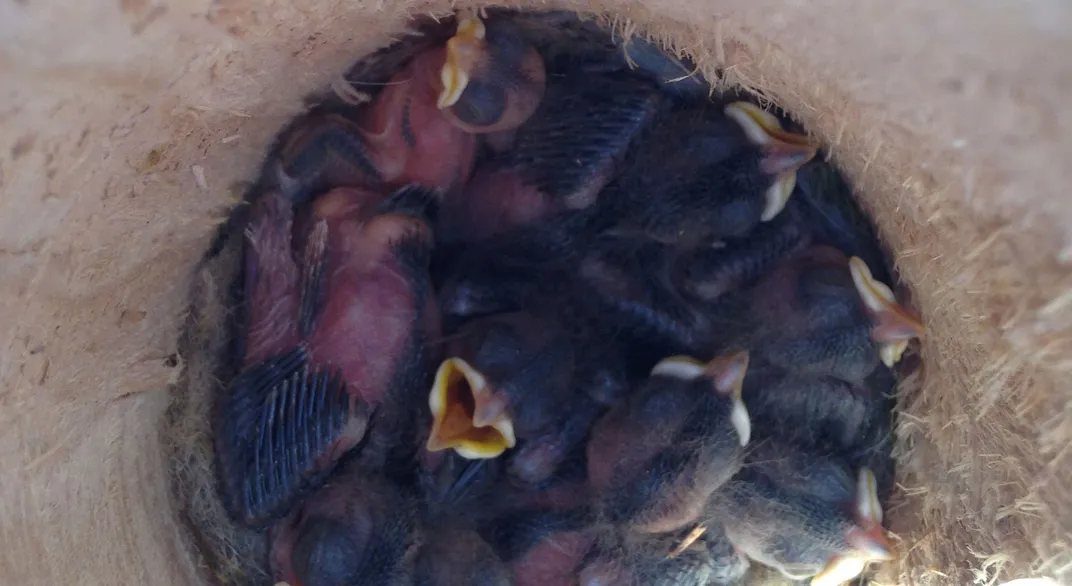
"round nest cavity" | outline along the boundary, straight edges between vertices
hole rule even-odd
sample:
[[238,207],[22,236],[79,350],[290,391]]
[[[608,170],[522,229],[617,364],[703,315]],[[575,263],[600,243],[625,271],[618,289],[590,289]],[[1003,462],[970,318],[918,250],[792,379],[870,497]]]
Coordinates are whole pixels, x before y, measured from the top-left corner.
[[[247,189],[245,201],[236,208],[205,255],[194,282],[189,317],[179,348],[186,366],[183,382],[176,386],[165,432],[173,465],[173,487],[194,548],[201,555],[209,580],[221,584],[270,584],[273,578],[267,566],[268,544],[265,531],[248,529],[230,519],[219,493],[212,423],[218,400],[239,373],[244,349],[239,341],[242,319],[244,236],[252,203],[272,186],[277,187],[279,154],[288,148],[288,140],[313,117],[367,107],[390,82],[391,78],[420,51],[447,40],[455,31],[449,20],[439,21],[416,21],[406,38],[359,61],[330,88],[308,98],[309,111],[281,130],[277,142],[269,148],[263,174]],[[741,99],[770,107],[763,98],[731,88],[716,94],[705,79],[684,60],[656,56],[657,48],[642,38],[624,39],[598,24],[566,13],[511,13],[513,19],[547,62],[549,88],[558,82],[556,71],[603,63],[612,68],[634,70],[659,85],[666,99],[695,104],[710,99],[721,105]],[[808,173],[820,173],[850,206],[842,210],[854,235],[842,239],[828,234],[827,244],[843,245],[862,257],[879,281],[897,283],[886,257],[864,214],[852,204],[849,189],[820,151]],[[919,386],[919,357],[911,350],[896,368],[900,390]],[[886,510],[895,511],[901,498],[892,487],[892,468],[879,474]],[[774,572],[762,570],[749,574],[750,584],[779,578]],[[882,454],[889,457],[892,441],[892,421],[887,424]],[[769,252],[777,259],[763,259],[763,274],[788,251]],[[787,132],[804,132],[796,124],[778,112]],[[721,241],[703,243],[714,250],[727,245]],[[642,258],[645,251],[631,249],[625,254]],[[707,284],[714,287],[744,286],[733,280],[731,284]],[[491,18],[506,16],[508,11],[492,11]],[[803,210],[813,218],[821,212]],[[558,244],[574,245],[567,237]],[[744,279],[760,280],[758,273]],[[897,291],[903,300],[907,291]],[[854,240],[862,233],[866,240]]]

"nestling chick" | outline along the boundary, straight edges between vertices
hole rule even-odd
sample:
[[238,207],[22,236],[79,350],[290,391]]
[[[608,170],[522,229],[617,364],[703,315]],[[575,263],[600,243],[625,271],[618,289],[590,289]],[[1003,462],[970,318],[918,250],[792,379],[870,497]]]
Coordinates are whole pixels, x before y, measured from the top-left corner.
[[638,143],[620,175],[599,200],[605,203],[605,212],[617,221],[619,233],[638,234],[669,244],[695,245],[745,235],[758,223],[771,220],[783,209],[792,191],[796,170],[815,155],[816,149],[803,137],[782,131],[775,120],[752,115],[753,106],[743,101],[725,106],[724,113],[708,112],[701,108],[673,111],[655,120],[653,132]]
[[541,222],[524,226],[481,242],[468,243],[453,250],[439,272],[437,280],[442,313],[448,318],[464,318],[519,310],[561,295],[567,290],[575,269],[574,258],[596,234],[593,224],[599,221],[588,209],[562,213]]
[[590,314],[612,326],[617,325],[624,335],[663,350],[688,352],[695,348],[710,346],[714,332],[725,329],[715,322],[722,315],[710,312],[708,307],[693,302],[685,297],[674,281],[674,265],[681,253],[672,246],[642,239],[626,237],[603,237],[582,252],[575,275],[579,303],[589,308]]
[[267,193],[256,203],[246,234],[245,272],[246,340],[242,371],[220,397],[214,431],[224,500],[234,519],[255,527],[288,512],[303,489],[318,486],[343,454],[363,441],[362,455],[370,461],[381,460],[397,443],[394,437],[409,415],[405,405],[425,383],[424,340],[427,329],[435,326],[427,311],[432,302],[428,266],[432,241],[426,213],[435,200],[433,193],[418,187],[406,187],[385,199],[371,191],[339,188],[314,201],[306,225],[299,225],[300,254],[295,259],[291,239],[294,217],[289,201],[277,193]]
[[432,529],[425,537],[425,542],[417,555],[413,586],[512,586],[511,574],[488,543],[483,540],[475,530],[450,527]]
[[754,284],[772,267],[806,247],[812,240],[812,235],[799,214],[799,207],[790,201],[783,212],[770,221],[757,226],[745,237],[726,241],[722,247],[700,247],[679,253],[672,266],[672,282],[687,297],[709,303],[719,301],[729,294]]
[[276,524],[270,532],[270,563],[275,580],[293,586],[386,586],[411,584],[412,550],[417,541],[416,508],[414,499],[401,487],[372,472],[348,467],[315,493],[296,511]]
[[897,303],[888,287],[873,279],[866,265],[859,258],[848,259],[839,250],[826,246],[812,246],[784,262],[769,274],[755,287],[752,298],[753,311],[761,323],[756,350],[766,361],[795,373],[832,376],[859,385],[875,368],[880,360],[889,367],[899,359],[909,340],[922,334],[923,324]]
[[445,242],[479,240],[569,210],[583,209],[592,205],[633,139],[651,119],[658,103],[658,93],[651,87],[636,80],[605,76],[574,76],[559,81],[551,87],[536,113],[518,129],[510,147],[490,161],[478,171],[464,192],[445,201],[436,235]]
[[436,106],[440,83],[438,77],[446,52],[445,48],[432,46],[417,54],[404,69],[387,82],[371,103],[356,111],[343,110],[312,115],[282,143],[276,174],[278,183],[284,194],[297,202],[330,187],[343,186],[368,187],[392,189],[412,183],[447,192],[466,183],[472,168],[476,151],[476,137],[451,123]]
[[[523,441],[509,456],[509,471],[514,478],[531,485],[538,485],[552,478],[558,470],[560,465],[583,445],[583,441],[587,438],[593,423],[604,412],[604,406],[594,398],[587,396],[578,396],[569,401],[566,406],[562,407],[557,419]],[[574,386],[575,392],[580,393],[588,390]]]
[[[543,486],[552,478],[563,480],[560,468],[566,461],[583,457],[583,445],[595,420],[628,391],[630,372],[622,361],[621,348],[589,332],[555,323],[557,318],[541,312],[522,312],[482,318],[468,323],[446,343],[450,359],[443,362],[431,399],[433,422],[426,448],[435,451],[450,448],[467,458],[494,457],[508,449],[511,436],[518,444],[505,455],[505,470],[524,486]],[[506,408],[489,427],[476,427],[480,408],[499,409]]]
[[864,384],[856,385],[831,376],[797,374],[771,368],[750,370],[745,381],[744,401],[753,417],[753,425],[760,433],[770,433],[805,446],[832,449],[846,457],[876,449],[888,442],[891,430],[889,399],[879,390]]
[[655,44],[637,36],[626,37],[616,33],[609,38],[602,26],[592,20],[582,19],[575,13],[567,11],[541,11],[512,14],[513,20],[533,42],[544,57],[549,79],[553,80],[555,76],[580,73],[596,75],[613,74],[627,74],[655,85],[665,94],[690,100],[707,100],[712,89],[690,63],[669,54]]
[[518,312],[484,318],[470,322],[447,344],[446,359],[441,365],[430,395],[430,407],[435,421],[426,448],[433,451],[452,449],[465,458],[496,457],[516,443],[516,437],[528,438],[546,430],[557,421],[570,394],[574,362],[574,350],[566,332],[552,320],[529,313]]
[[475,14],[461,14],[458,18],[456,34],[447,42],[445,60],[440,71],[442,89],[436,104],[457,127],[473,133],[487,133],[514,129],[521,125],[537,110],[545,91],[546,77],[543,59],[532,45],[511,22],[508,16],[490,18],[485,21]]
[[579,575],[580,586],[726,586],[737,583],[748,569],[747,559],[735,552],[725,537],[719,533],[708,536],[705,527],[700,526],[691,530],[666,534],[625,534],[614,540],[601,542],[594,556],[590,555]]
[[704,356],[736,340],[736,333],[754,328],[756,322],[750,314],[742,289],[750,286],[769,269],[808,244],[810,236],[790,204],[787,212],[757,227],[746,237],[727,241],[723,247],[700,246],[688,249],[637,238],[603,236],[584,252],[575,277],[579,282],[580,299],[592,309],[591,314],[609,325],[617,323],[626,334],[654,347]]
[[868,562],[894,559],[895,554],[881,526],[882,513],[872,472],[862,468],[855,479],[849,467],[835,456],[798,450],[791,444],[769,440],[760,441],[737,477],[715,494],[710,509],[725,526],[727,536],[738,549],[756,561],[776,569],[791,579],[812,578],[812,586],[833,586],[848,580],[862,572]]
[[748,363],[747,352],[719,357],[705,365],[684,357],[668,358],[655,366],[649,379],[622,404],[600,419],[593,428],[587,447],[589,482],[610,521],[625,524],[634,531],[660,533],[677,530],[699,519],[710,494],[736,472],[750,436],[750,420],[740,396],[741,386]]
[[585,556],[595,544],[599,534],[593,523],[590,511],[581,508],[563,511],[522,510],[498,518],[482,532],[510,568],[515,586],[576,586],[577,574]]

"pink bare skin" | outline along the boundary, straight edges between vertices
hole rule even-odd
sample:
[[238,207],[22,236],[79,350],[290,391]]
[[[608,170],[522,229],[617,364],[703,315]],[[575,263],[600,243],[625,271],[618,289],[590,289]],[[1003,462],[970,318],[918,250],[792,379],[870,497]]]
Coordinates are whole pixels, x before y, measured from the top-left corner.
[[246,285],[249,324],[243,368],[223,395],[215,433],[225,497],[233,517],[255,527],[286,514],[304,491],[320,485],[345,453],[364,441],[361,456],[367,465],[387,457],[412,411],[408,404],[420,385],[424,365],[423,338],[426,327],[438,328],[437,319],[423,314],[435,304],[429,299],[428,266],[432,235],[424,216],[425,206],[434,204],[435,192],[418,186],[409,186],[387,196],[360,188],[337,188],[311,202],[296,227],[290,201],[280,193],[268,193],[256,202],[247,232]]
[[327,271],[325,286],[325,302],[317,321],[318,325],[307,341],[312,362],[333,364],[342,370],[344,380],[356,382],[347,387],[354,396],[370,404],[381,402],[396,363],[412,330],[415,315],[412,286],[389,246],[396,239],[410,232],[430,238],[430,231],[420,220],[398,216],[383,216],[368,220],[362,217],[367,210],[370,195],[366,192],[335,190],[314,203],[316,216],[328,224]]
[[[305,341],[312,364],[329,364],[340,369],[345,381],[356,381],[347,387],[354,397],[371,404],[381,402],[395,365],[412,330],[415,317],[412,287],[391,250],[392,242],[407,234],[417,234],[426,239],[431,239],[430,229],[418,219],[391,215],[368,218],[370,208],[383,198],[376,192],[353,188],[342,188],[331,191],[314,202],[310,225],[324,224],[327,232],[326,261],[323,302],[313,330]],[[282,238],[290,233],[288,214],[280,210],[281,220],[266,214],[257,218],[251,232],[252,255],[249,346],[244,363],[247,367],[273,354],[285,351],[299,342],[296,320],[298,301],[299,267],[290,253],[291,245]],[[264,230],[263,223],[281,221],[280,230]]]
[[364,137],[370,147],[371,157],[387,185],[397,187],[411,182],[447,191],[465,184],[472,170],[477,144],[474,136],[451,123],[436,104],[440,89],[439,72],[444,60],[445,48],[437,47],[420,54],[402,71],[390,80],[360,121]]

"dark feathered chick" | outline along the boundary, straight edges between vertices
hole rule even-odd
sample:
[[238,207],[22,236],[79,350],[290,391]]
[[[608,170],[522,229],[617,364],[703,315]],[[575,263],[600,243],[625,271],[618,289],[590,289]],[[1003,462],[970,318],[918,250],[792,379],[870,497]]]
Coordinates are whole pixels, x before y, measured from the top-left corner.
[[588,558],[579,575],[580,586],[719,586],[737,584],[749,567],[747,558],[737,553],[722,533],[720,527],[709,529],[702,525],[686,530],[664,534],[619,533],[616,537],[604,538]]
[[633,337],[658,348],[703,355],[716,350],[734,339],[736,333],[754,327],[754,321],[747,310],[746,297],[737,294],[760,278],[769,268],[807,245],[810,235],[790,206],[787,212],[758,227],[744,238],[729,240],[721,247],[701,246],[685,248],[627,236],[614,237],[607,235],[597,240],[583,252],[576,274],[580,298],[595,318],[608,324],[617,324]]
[[434,204],[434,194],[420,187],[403,188],[386,199],[368,190],[336,189],[314,201],[305,221],[296,223],[288,200],[273,192],[256,201],[246,233],[245,272],[246,328],[242,371],[221,395],[214,430],[224,499],[234,517],[245,524],[258,525],[287,513],[302,491],[320,484],[342,455],[362,441],[364,458],[381,461],[395,446],[398,429],[404,426],[413,396],[425,384],[424,339],[428,329],[435,327],[428,270],[432,240],[426,213]]
[[781,369],[760,365],[749,372],[745,382],[744,400],[753,417],[753,426],[759,436],[773,437],[803,449],[835,454],[844,459],[853,469],[868,468],[875,476],[880,497],[887,497],[893,482],[892,435],[892,417],[894,382],[892,371],[881,365],[861,383],[852,383],[827,375],[794,374]]
[[585,557],[597,541],[599,534],[588,508],[561,510],[520,509],[499,517],[481,531],[510,569],[515,586],[576,586],[578,572]]
[[623,334],[646,344],[665,350],[688,352],[703,346],[709,346],[713,333],[722,329],[716,323],[721,314],[713,313],[704,304],[692,302],[674,283],[674,265],[681,252],[666,244],[629,237],[603,237],[582,252],[575,275],[578,303],[586,307],[592,316],[606,323],[608,327],[619,326]]
[[855,474],[843,460],[834,455],[802,450],[789,443],[766,438],[758,442],[738,476],[714,495],[709,509],[724,526],[728,537],[737,548],[754,560],[778,570],[791,579],[812,578],[812,585],[838,585],[858,575],[869,562],[893,559],[895,555],[882,527],[882,511],[873,474],[866,467]]
[[567,332],[548,316],[519,312],[488,317],[470,322],[448,340],[446,350],[447,359],[441,365],[430,395],[430,405],[434,420],[426,448],[434,451],[450,449],[467,458],[496,457],[515,444],[517,438],[535,440],[548,433],[557,433],[564,409],[571,396],[575,359],[573,344]]
[[422,483],[425,487],[425,510],[424,517],[427,528],[415,565],[414,586],[507,586],[511,584],[509,571],[493,549],[477,532],[480,521],[490,517],[489,497],[497,493],[498,469],[481,461],[475,462],[463,459],[452,453],[436,453],[424,452],[422,460]]
[[425,536],[425,540],[417,556],[413,584],[417,586],[512,586],[510,572],[487,542],[485,542],[475,530],[452,527],[430,529]]
[[451,448],[467,458],[493,458],[517,444],[505,457],[506,468],[513,478],[531,486],[539,485],[557,475],[560,465],[583,451],[583,443],[595,419],[627,393],[631,372],[619,345],[600,337],[598,331],[566,324],[566,312],[534,311],[492,315],[471,321],[445,339],[445,357],[431,394],[433,421],[426,448],[435,451]]
[[415,560],[414,586],[507,586],[511,584],[509,571],[493,549],[477,532],[480,526],[494,517],[503,491],[499,462],[492,460],[467,460],[450,451],[433,452],[421,448],[418,452],[418,477],[422,495],[423,540]]
[[540,300],[559,297],[566,291],[571,275],[575,273],[575,256],[586,247],[596,231],[593,226],[598,220],[588,209],[563,213],[543,221],[479,242],[466,244],[443,253],[445,259],[437,275],[438,290],[442,313],[445,318],[464,318],[518,310],[540,304]]
[[441,69],[442,92],[438,96],[437,104],[455,125],[470,132],[493,132],[513,129],[525,122],[536,110],[544,94],[546,82],[546,74],[542,57],[507,16],[494,16],[485,20],[475,14],[459,14],[455,36],[447,41],[445,61]]
[[437,229],[439,238],[446,242],[479,240],[569,210],[583,209],[592,205],[631,142],[650,120],[658,103],[658,92],[650,86],[635,80],[606,76],[575,76],[558,81],[551,87],[534,116],[518,128],[511,144],[478,171],[464,192],[446,200]]
[[673,56],[655,44],[637,36],[607,35],[604,27],[590,19],[580,19],[577,14],[566,11],[539,11],[512,15],[513,20],[533,42],[544,57],[549,77],[579,72],[593,75],[626,74],[657,85],[662,92],[690,100],[707,100],[711,90],[706,81],[687,60]]
[[751,286],[772,267],[806,247],[812,240],[811,232],[798,211],[800,207],[789,201],[784,211],[769,222],[761,224],[744,237],[725,241],[721,246],[709,247],[703,246],[677,253],[671,267],[673,284],[687,297],[705,302],[717,302],[727,295]]
[[416,55],[403,70],[387,81],[371,103],[361,107],[312,114],[283,141],[278,156],[276,177],[282,191],[293,200],[299,201],[328,188],[340,186],[357,186],[391,189],[412,183],[447,192],[466,183],[472,168],[476,151],[476,138],[446,118],[436,105],[440,82],[438,78],[447,51],[442,46],[430,46]]
[[756,350],[766,361],[795,373],[829,375],[858,384],[872,372],[880,360],[889,367],[898,360],[911,339],[922,334],[923,326],[918,319],[897,303],[889,287],[873,278],[867,266],[858,258],[849,259],[837,249],[825,246],[812,246],[784,262],[765,277],[754,289],[752,305],[760,325]]
[[667,243],[692,245],[745,235],[758,223],[771,220],[783,209],[793,189],[796,170],[815,155],[816,149],[804,137],[782,131],[777,120],[745,101],[726,105],[723,112],[713,112],[700,108],[673,110],[657,119],[649,136],[639,141],[623,168],[623,172],[600,198],[605,213],[615,220],[621,233],[637,234]]
[[719,357],[706,365],[685,357],[669,358],[656,365],[649,379],[621,405],[613,409],[596,423],[589,438],[587,451],[589,484],[601,502],[605,514],[613,523],[622,523],[636,531],[656,533],[673,531],[699,519],[710,494],[737,471],[750,435],[749,416],[739,395],[748,362],[747,352]]
[[299,509],[276,524],[270,532],[270,562],[275,580],[291,586],[336,586],[342,584],[349,586],[387,586],[411,584],[412,551],[418,541],[415,499],[405,489],[368,470],[348,467],[310,497]]
[[754,413],[753,424],[757,431],[774,433],[807,446],[822,446],[847,456],[877,449],[888,443],[891,430],[889,398],[880,390],[865,384],[855,384],[827,375],[801,375],[779,369],[761,367],[750,370],[745,382],[744,401],[750,412]]

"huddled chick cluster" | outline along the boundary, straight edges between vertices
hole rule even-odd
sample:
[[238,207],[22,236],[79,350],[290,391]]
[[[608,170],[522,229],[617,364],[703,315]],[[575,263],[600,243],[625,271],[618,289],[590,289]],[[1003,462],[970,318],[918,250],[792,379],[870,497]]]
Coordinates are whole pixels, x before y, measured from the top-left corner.
[[214,429],[221,495],[235,522],[269,530],[271,567],[276,579],[292,586],[418,585],[531,586],[674,585],[741,584],[753,561],[815,584],[841,584],[894,553],[882,526],[882,502],[892,483],[890,396],[896,383],[891,369],[923,325],[894,299],[874,237],[834,168],[816,158],[817,147],[778,118],[739,96],[709,96],[704,83],[678,76],[682,63],[639,41],[596,47],[547,39],[589,26],[556,16],[465,14],[374,56],[376,61],[399,66],[367,103],[318,108],[285,132],[251,201],[234,216],[244,229],[244,264],[238,286],[240,372],[220,395]]

